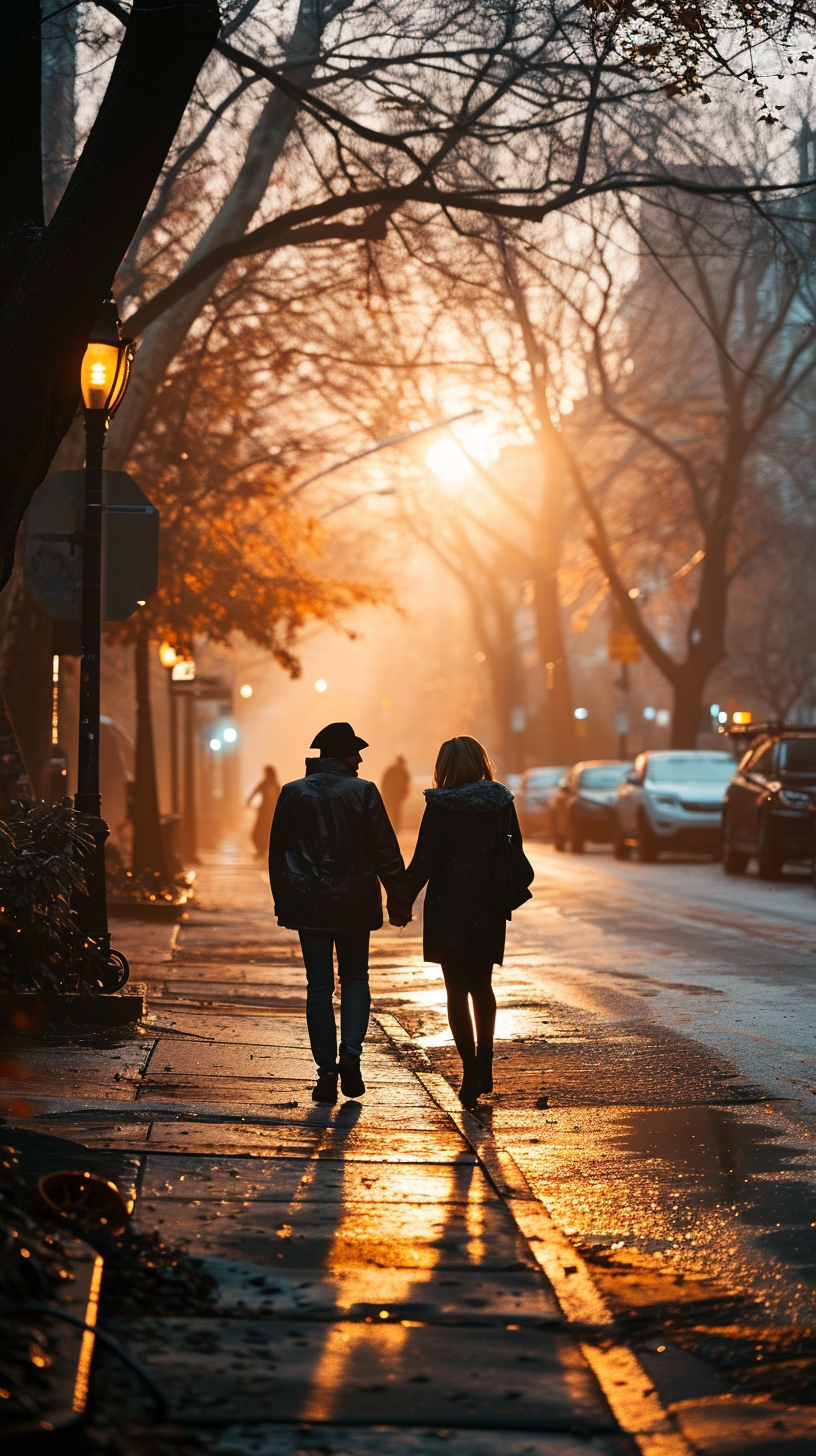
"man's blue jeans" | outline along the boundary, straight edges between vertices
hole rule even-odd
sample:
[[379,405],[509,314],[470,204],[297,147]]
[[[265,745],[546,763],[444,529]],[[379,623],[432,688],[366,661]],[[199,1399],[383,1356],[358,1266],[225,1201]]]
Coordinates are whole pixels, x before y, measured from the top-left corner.
[[336,932],[304,929],[298,932],[307,976],[307,1025],[311,1048],[320,1076],[334,1072],[337,1065],[337,1036],[334,1008],[332,1000],[334,989],[334,951],[336,947],[341,994],[340,1026],[341,1044],[354,1054],[360,1056],[368,1025],[371,1000],[368,975],[369,932]]

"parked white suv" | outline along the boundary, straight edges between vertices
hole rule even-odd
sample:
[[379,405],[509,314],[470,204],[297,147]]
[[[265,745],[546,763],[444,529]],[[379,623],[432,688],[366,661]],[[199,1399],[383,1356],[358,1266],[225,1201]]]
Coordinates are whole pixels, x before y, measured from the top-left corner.
[[617,793],[614,852],[617,859],[627,859],[634,847],[641,862],[653,862],[662,850],[700,850],[719,856],[724,794],[734,770],[734,760],[728,752],[667,750],[640,754]]

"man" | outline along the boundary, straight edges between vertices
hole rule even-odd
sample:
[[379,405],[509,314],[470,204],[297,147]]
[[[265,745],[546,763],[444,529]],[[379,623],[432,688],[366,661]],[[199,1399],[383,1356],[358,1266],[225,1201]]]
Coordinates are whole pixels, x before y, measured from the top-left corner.
[[395,761],[386,769],[382,782],[381,790],[386,809],[395,831],[399,833],[401,828],[402,806],[409,793],[411,785],[411,777],[404,756],[398,755]]
[[[398,843],[375,783],[358,778],[361,750],[369,746],[347,723],[332,723],[318,733],[310,746],[319,750],[320,758],[306,760],[306,777],[283,785],[273,819],[269,855],[270,879],[278,923],[299,933],[307,980],[307,1027],[318,1074],[312,1100],[331,1104],[337,1101],[338,1073],[343,1094],[357,1098],[365,1091],[360,1065],[370,1008],[368,965],[370,932],[383,925],[381,880],[390,898],[399,892],[404,866]],[[333,1005],[335,949],[341,989],[341,1036],[338,1065],[336,1025]],[[391,923],[404,924],[407,920],[396,912]]]

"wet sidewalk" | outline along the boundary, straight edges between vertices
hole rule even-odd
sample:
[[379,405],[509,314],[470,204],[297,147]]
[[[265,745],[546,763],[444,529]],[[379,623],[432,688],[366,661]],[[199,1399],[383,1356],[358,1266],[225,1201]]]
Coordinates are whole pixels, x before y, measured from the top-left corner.
[[156,1014],[163,1025],[140,1080],[138,1100],[147,1122],[137,1210],[140,1222],[207,1259],[219,1283],[218,1313],[185,1320],[149,1320],[125,1332],[130,1350],[154,1368],[169,1396],[171,1417],[210,1427],[216,1451],[404,1451],[437,1447],[441,1432],[456,1451],[493,1451],[500,1431],[503,1450],[547,1456],[621,1450],[607,1405],[525,1240],[459,1129],[422,1084],[375,1018],[364,1058],[367,1098],[325,1109],[310,1102],[314,1068],[306,1037],[304,982],[296,937],[272,927],[267,885],[256,868],[234,863],[205,874],[202,907],[182,932]]
[[[412,1040],[400,1012],[401,993],[414,1008],[438,994],[422,967],[418,930],[375,936],[374,1015],[364,1058],[367,1097],[325,1109],[311,1102],[314,1068],[306,1037],[304,978],[296,935],[275,928],[265,873],[247,859],[206,866],[193,914],[173,941],[143,938],[134,973],[149,983],[150,1015],[141,1035],[51,1045],[30,1053],[26,1092],[36,1128],[105,1152],[134,1190],[138,1225],[204,1259],[216,1282],[214,1300],[172,1317],[161,1309],[107,1326],[153,1374],[167,1397],[169,1421],[194,1433],[197,1446],[224,1456],[281,1456],[434,1453],[441,1449],[467,1456],[578,1456],[589,1452],[665,1456],[743,1447],[688,1443],[639,1359],[618,1340],[614,1325],[579,1256],[556,1229],[510,1154],[494,1141],[489,1124],[462,1112],[449,1085]],[[136,1422],[145,1393],[100,1351],[96,1379],[103,1402]]]

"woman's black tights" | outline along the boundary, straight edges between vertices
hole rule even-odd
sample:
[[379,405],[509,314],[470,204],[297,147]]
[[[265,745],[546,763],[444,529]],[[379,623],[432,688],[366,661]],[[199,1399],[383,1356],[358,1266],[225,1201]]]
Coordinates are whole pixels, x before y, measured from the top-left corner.
[[[477,1042],[481,1054],[489,1056],[492,1052],[496,1013],[496,1001],[492,986],[492,964],[467,963],[443,964],[442,968],[446,986],[448,1019],[456,1047],[464,1065],[474,1060]],[[469,998],[473,1008],[472,1021]],[[476,1037],[474,1041],[474,1021]]]

